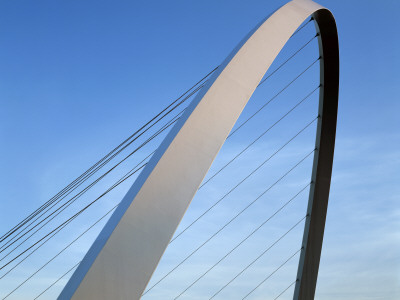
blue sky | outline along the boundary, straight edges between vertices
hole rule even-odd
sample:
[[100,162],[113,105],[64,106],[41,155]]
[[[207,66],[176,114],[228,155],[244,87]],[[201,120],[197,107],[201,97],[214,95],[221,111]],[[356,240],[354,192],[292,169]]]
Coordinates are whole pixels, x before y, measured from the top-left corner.
[[[237,43],[263,18],[287,1],[83,1],[65,2],[43,1],[9,1],[0,3],[0,69],[0,137],[3,145],[0,149],[1,202],[0,225],[4,232],[52,196],[210,70],[219,65]],[[317,291],[318,299],[398,299],[400,295],[400,222],[399,189],[400,145],[399,122],[400,42],[398,36],[400,4],[396,1],[322,1],[334,14],[338,25],[341,66],[340,93],[337,136],[331,193]],[[240,210],[241,200],[249,201],[312,147],[312,129],[250,183],[188,235],[189,243],[184,242],[168,249],[154,277],[160,276],[190,251],[189,247],[212,233],[221,220]],[[259,143],[225,175],[217,178],[214,184],[198,194],[181,224],[184,226],[275,149],[313,117],[316,97],[312,98],[281,130],[287,129],[286,136],[273,132]],[[239,252],[233,257],[187,294],[188,299],[202,299],[225,281],[235,270],[279,236],[279,229],[287,227],[301,217],[306,198],[305,194],[282,218],[273,223],[252,243],[251,252]],[[256,213],[262,209],[273,211],[277,204],[265,207],[261,205],[186,266],[172,279],[147,296],[156,299],[170,291],[173,297],[191,280],[187,274],[200,274],[208,264],[223,254],[216,249],[232,246],[265,216]],[[49,257],[120,200],[131,182],[114,192],[39,254],[21,265],[0,281],[0,296],[4,296],[36,269]],[[9,299],[32,298],[78,261],[100,229],[100,225],[64,255],[56,260]],[[316,54],[315,40],[292,64],[257,90],[241,118],[246,117],[312,61]],[[297,249],[302,228],[239,282],[220,297],[243,295],[269,272],[268,266],[276,264]],[[210,172],[215,170],[241,149],[264,128],[288,108],[279,102],[225,145]],[[255,299],[264,295],[276,295],[294,275],[297,258],[270,283],[253,295]],[[304,183],[311,166],[307,165],[268,197],[283,201]],[[292,104],[316,86],[317,67],[283,97]],[[118,178],[148,151],[149,146],[89,194],[75,208],[81,207]],[[279,57],[276,66],[314,35],[310,25],[290,42]],[[66,281],[62,281],[41,298],[53,299]]]

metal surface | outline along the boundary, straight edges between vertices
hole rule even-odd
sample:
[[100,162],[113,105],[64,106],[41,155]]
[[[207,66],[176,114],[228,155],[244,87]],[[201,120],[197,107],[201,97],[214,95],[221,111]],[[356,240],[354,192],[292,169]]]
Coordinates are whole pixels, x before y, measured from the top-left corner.
[[[285,5],[261,23],[245,37],[211,77],[167,136],[128,192],[99,235],[57,299],[139,299],[151,277],[177,227],[203,179],[226,138],[261,79],[288,40],[302,22],[315,11],[326,11],[319,5],[309,0],[295,0]],[[305,256],[307,260],[307,250]]]
[[302,244],[303,248],[300,257],[296,286],[295,287],[294,299],[299,300],[314,299],[324,232],[331,179],[335,140],[338,103],[339,71],[339,56],[338,39],[336,25],[333,15],[327,10],[319,10],[313,14],[317,32],[319,33],[319,51],[322,58],[320,65],[320,81],[321,83],[319,105],[319,112],[320,118],[317,126],[316,147],[319,151],[315,151],[312,175],[312,180],[307,211],[308,217],[306,220]]

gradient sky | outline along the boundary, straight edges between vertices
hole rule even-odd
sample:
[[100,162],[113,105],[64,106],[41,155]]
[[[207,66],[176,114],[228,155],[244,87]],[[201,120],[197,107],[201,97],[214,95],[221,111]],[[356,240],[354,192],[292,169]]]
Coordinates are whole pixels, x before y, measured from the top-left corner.
[[[0,165],[0,226],[2,234],[57,192],[200,78],[221,63],[239,41],[262,19],[287,1],[214,1],[16,1],[0,2],[0,138],[2,143]],[[331,192],[317,290],[317,299],[400,299],[400,130],[399,111],[400,75],[399,2],[394,0],[376,1],[335,1],[318,1],[333,12],[338,24],[341,68],[338,126]],[[39,259],[48,257],[120,200],[129,186],[129,182],[83,219],[34,260],[28,261],[0,281],[0,296],[4,296],[45,261]],[[229,182],[225,176],[210,188],[206,197],[199,192],[182,224],[186,224],[205,207],[204,202],[218,196],[265,157],[265,151],[271,151],[285,140],[273,132],[270,141],[263,141],[229,173],[233,179]],[[11,299],[31,299],[73,265],[86,252],[101,226],[81,242],[65,257],[56,261]],[[311,62],[316,53],[316,46],[308,51],[263,90],[257,90],[243,117],[278,90],[287,81]],[[224,147],[211,171],[215,170],[245,145],[244,137],[256,136],[253,129],[261,126],[262,120],[244,130],[241,136]],[[152,297],[156,299],[169,291],[173,297],[184,285],[178,285],[190,272],[194,273],[205,264],[198,258]],[[279,173],[296,161],[294,154],[303,155],[311,144],[305,137],[272,166]],[[224,296],[234,299],[234,295],[242,295],[266,274],[261,266]],[[307,28],[284,49],[279,59],[284,59],[312,36],[312,28]],[[191,242],[212,232],[207,226],[216,223],[229,209],[223,205],[220,212],[191,235]],[[285,97],[293,100],[297,93],[306,94],[316,83],[315,71]],[[220,277],[235,272],[227,265],[187,297],[192,300]],[[256,214],[248,217],[247,222],[236,225],[226,234],[225,245],[234,244],[237,232],[262,216]],[[155,276],[159,276],[179,259],[175,249],[168,249]],[[296,261],[283,278],[278,277],[271,285],[272,295],[281,290],[295,269]],[[259,182],[255,181],[239,193],[233,199],[252,198],[258,193]],[[312,115],[312,108],[304,108],[294,120],[305,123]],[[42,298],[54,299],[66,281],[61,281]],[[203,256],[211,260],[223,246],[216,243]],[[296,222],[296,218],[289,213],[275,228]],[[87,202],[108,185],[102,183],[98,190],[87,196]],[[285,189],[288,195],[297,189],[288,183]],[[296,174],[292,181],[302,184],[305,179]],[[237,253],[237,259],[242,262],[247,253]],[[282,249],[294,250],[288,241]],[[294,213],[302,208],[300,204],[289,211]],[[273,196],[285,197],[278,189]],[[187,251],[184,243],[178,249]],[[109,182],[123,174],[117,173]],[[254,294],[254,300],[264,294]],[[279,251],[271,256],[278,259]],[[267,231],[273,241],[273,232]]]

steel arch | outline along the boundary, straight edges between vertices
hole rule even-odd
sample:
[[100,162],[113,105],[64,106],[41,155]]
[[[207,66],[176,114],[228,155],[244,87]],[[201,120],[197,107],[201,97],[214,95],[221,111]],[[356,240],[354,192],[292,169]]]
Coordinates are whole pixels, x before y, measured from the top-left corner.
[[330,11],[309,0],[293,0],[279,9],[256,26],[239,44],[225,60],[194,99],[165,139],[125,196],[62,291],[58,299],[139,299],[143,292],[186,210],[218,152],[252,94],[275,58],[295,31],[309,16],[313,16],[319,35],[321,81],[318,124],[314,162],[306,223],[303,238],[303,249],[301,253],[294,299],[313,299],[315,291],[329,194],[334,149],[338,99],[339,67],[338,41],[335,21]]

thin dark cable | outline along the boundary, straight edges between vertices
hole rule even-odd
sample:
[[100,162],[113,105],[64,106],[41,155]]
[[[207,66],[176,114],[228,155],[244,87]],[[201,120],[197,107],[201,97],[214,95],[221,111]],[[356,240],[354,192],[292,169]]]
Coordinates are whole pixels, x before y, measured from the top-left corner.
[[[188,255],[173,268],[168,272],[160,279],[143,293],[143,295],[145,295],[173,272],[181,265],[197,252],[199,250],[213,238],[218,234],[228,225],[234,220],[237,216],[236,216],[227,223],[216,232],[199,246]],[[271,186],[269,189],[273,187],[275,185],[286,176],[300,164],[312,154],[315,150],[315,149],[308,154],[303,158],[293,167],[281,177],[273,184]]]
[[[213,265],[209,268],[201,275],[187,287],[177,296],[173,299],[175,300],[177,299],[193,286],[224,260],[232,253],[241,245],[251,236],[263,226],[271,219],[283,209],[290,201],[294,199],[293,197],[292,199],[279,209],[271,216],[259,226],[248,236],[229,251],[220,259]],[[212,299],[241,274],[246,270],[260,258],[264,255],[274,246],[288,234],[299,224],[303,221],[305,217],[304,217],[294,225],[265,250],[254,260],[247,266],[242,270],[230,281],[209,299]]]
[[[54,214],[55,215],[27,238],[23,241],[6,255],[2,258],[0,260],[1,261],[32,236],[52,220],[73,203],[91,188],[118,166],[132,155],[149,142],[169,127],[179,119],[179,115],[183,112],[183,110],[174,117],[174,118],[167,123],[157,132],[151,137],[127,156],[101,176],[93,182],[83,190],[77,194],[75,196],[59,207],[30,229],[16,239],[10,243],[5,245],[4,246],[0,253],[4,251],[31,231]],[[155,152],[153,152],[140,162],[137,166]]]
[[[0,277],[0,280],[4,278],[6,276],[34,253],[45,244],[58,233],[70,223],[67,223],[61,227],[51,235],[45,240],[37,247],[15,265],[4,274]],[[136,167],[129,171],[110,187],[112,189],[121,183],[126,179],[138,171],[140,169],[135,169]],[[133,171],[133,174],[129,174],[132,173]]]
[[[313,91],[305,98],[299,102],[297,102],[299,103],[290,110],[292,110],[297,106],[303,101],[317,89],[317,88]],[[33,276],[39,271],[41,270],[39,269],[38,271],[33,274],[32,275],[32,276],[25,281],[25,282],[31,278]],[[144,160],[146,159],[154,153],[155,152],[151,153],[148,157],[147,156]],[[263,194],[259,196],[256,200],[258,200],[265,192]],[[46,266],[49,262],[50,263],[51,259],[50,261],[46,263]],[[69,247],[67,245],[67,247],[63,249],[65,250],[65,249]],[[244,210],[240,213],[238,214],[241,214]],[[289,111],[286,115],[290,112],[291,111]],[[246,208],[247,209],[251,204]],[[252,204],[255,202],[254,200]],[[23,283],[21,285],[25,283],[23,281]],[[97,222],[100,221],[99,219]],[[283,118],[282,116],[281,120]],[[104,218],[104,217],[105,216],[101,217]],[[236,215],[235,219],[237,217]],[[84,231],[87,232],[87,231],[88,230]],[[54,256],[53,260],[55,258]],[[91,227],[88,229],[89,230]],[[41,268],[42,269],[44,266]],[[231,221],[233,221],[232,219]],[[93,224],[92,226],[94,226]]]
[[301,76],[314,65],[317,61],[321,59],[321,56],[314,61],[304,70],[298,75],[282,89],[276,94],[268,101],[263,105],[254,113],[240,125],[234,130],[229,134],[227,138],[231,137],[234,134],[243,126],[256,115],[269,104],[284,91],[292,84]]
[[40,248],[45,244],[54,236],[60,231],[68,225],[69,224],[65,224],[52,234],[40,244],[34,249],[26,256],[10,269],[0,277],[0,280],[4,278],[5,277],[16,268],[23,262],[28,258]]
[[293,282],[286,288],[275,298],[273,299],[276,300],[281,296],[292,286],[298,281],[296,280]]
[[264,165],[283,149],[300,134],[307,128],[316,120],[319,118],[317,117],[316,117],[309,123],[291,138],[282,146],[264,161],[245,177],[237,184],[225,194],[217,201],[192,222],[187,226],[169,242],[172,243],[192,226],[217,205],[224,199],[239,186],[244,182],[256,172]]
[[[103,161],[120,147],[124,144],[135,135],[142,130],[175,103],[201,82],[214,72],[218,67],[216,67],[198,82],[187,91],[158,114],[136,132],[123,142],[115,148],[108,154],[79,177],[72,183],[68,187],[76,181],[85,175]],[[4,238],[4,234],[0,242],[1,242],[18,229],[24,225],[28,222],[34,217],[54,202],[56,199],[53,202],[49,203],[53,198],[47,202],[44,207],[42,204],[42,209],[39,211],[35,211],[35,215],[25,222],[11,233]],[[270,77],[299,52],[309,43],[312,41],[310,40],[298,50],[288,59],[282,64],[271,74],[258,85],[261,84]],[[160,119],[146,130],[145,132],[166,116],[169,112]],[[198,89],[190,94],[188,97],[191,97],[194,93],[198,91]],[[92,173],[89,177],[94,174]],[[299,31],[302,29],[300,27]],[[172,110],[176,108],[175,106]],[[97,170],[94,172],[97,172],[98,168]],[[203,85],[204,87],[204,82]],[[84,179],[85,180],[88,178]]]
[[[118,146],[108,154],[104,157],[98,162],[90,168],[84,173],[79,177],[75,180],[77,180],[82,176],[88,172],[107,157],[116,149],[122,145],[133,136],[137,133],[139,132],[146,126],[150,123],[167,109],[171,106],[182,97],[191,90],[194,86],[186,92],[180,97],[171,104],[155,117],[146,124],[135,133],[133,135]],[[3,241],[9,237],[13,232],[10,232],[14,230],[14,232],[31,220],[34,216],[32,218],[33,213],[23,220],[25,221],[28,217],[32,217],[30,219],[20,226],[19,225],[24,221],[22,221],[17,225],[15,226],[5,234],[1,237],[1,241],[0,242]],[[296,54],[309,43],[312,41],[310,39],[310,41],[295,53],[292,57]],[[219,67],[217,67],[206,76],[205,78],[207,77],[217,69]],[[294,35],[295,34],[303,28],[306,24],[305,25],[293,34]],[[56,195],[56,196],[61,193],[63,193],[64,189],[61,192]],[[274,71],[275,73],[280,67]],[[15,228],[19,226],[19,228],[15,229]],[[264,82],[267,78],[262,81]],[[34,213],[38,211],[37,209]],[[270,77],[272,74],[268,76]],[[161,119],[157,121],[157,122],[161,120]],[[105,217],[103,215],[103,217],[101,219]],[[65,187],[68,188],[69,186]],[[312,20],[311,18],[310,22]],[[102,197],[104,195],[103,193]],[[285,62],[286,63],[288,60]],[[200,80],[199,83],[201,82]],[[195,85],[196,86],[198,83]],[[89,230],[91,227],[88,229]],[[2,269],[4,266],[1,268]]]
[[249,148],[268,132],[274,127],[288,115],[302,103],[312,95],[321,85],[320,85],[316,88],[301,100],[279,119],[260,135],[241,151],[217,171],[202,184],[199,188],[200,189],[210,181],[222,171],[235,160]]
[[[65,227],[66,226],[62,227],[58,230],[41,244],[25,257],[9,270],[3,275],[0,277],[0,281],[2,279],[18,266],[20,264],[36,251],[55,235]],[[132,172],[136,173],[138,171],[134,169],[136,169],[138,165],[137,165],[129,171],[117,181],[114,185],[118,185],[120,182],[124,181],[127,176]],[[102,218],[97,221],[99,221],[107,215],[108,213],[107,214],[102,217]],[[113,208],[114,209],[116,206]]]
[[[23,220],[16,225],[6,233],[1,236],[0,241],[1,242],[8,238],[12,234],[28,222],[35,216],[39,213],[38,211],[44,207],[46,207],[66,191],[83,177],[94,168],[102,162],[113,153],[151,123],[178,101],[208,77],[219,67],[216,67],[188,90],[170,104],[133,134],[121,143],[106,155],[77,178],[49,200]],[[167,113],[156,122],[150,128],[167,115]]]
[[[119,205],[116,205],[108,212],[99,219],[87,229],[84,232],[68,245],[64,248],[57,254],[34,273],[27,279],[22,283],[8,295],[6,297],[10,295],[31,278],[48,264],[69,247],[94,226],[113,210]],[[38,247],[16,265],[0,278],[1,279],[5,277],[6,275],[27,258],[37,250],[45,243],[50,239],[68,224],[67,222],[64,226],[63,226],[52,235],[46,240]],[[127,175],[131,172],[136,168],[133,168],[127,173],[118,181],[114,185],[111,189],[115,187],[134,174]],[[146,157],[142,162],[152,155],[156,151],[154,151]],[[175,118],[181,114],[184,110],[183,110],[175,116]],[[170,125],[176,121],[177,120],[170,120],[171,124]],[[136,173],[137,169],[134,173]]]
[[300,220],[287,231],[272,244],[266,249],[262,252],[253,260],[229,281],[221,288],[209,298],[209,300],[214,298],[216,296],[229,285],[248,269],[255,263],[263,256],[274,246],[287,235],[303,221],[306,217],[305,215],[301,220]]
[[[219,67],[217,67],[209,73],[198,82],[182,95],[153,118],[136,132],[123,142],[115,148],[108,154],[84,173],[80,176],[72,183],[68,187],[76,181],[80,179],[88,173],[99,164],[103,161],[124,144],[135,135],[142,130],[149,124],[153,121],[169,108],[180,99],[196,86],[200,83],[216,70]],[[258,85],[260,85],[264,82],[270,77],[298,53],[308,44],[316,37],[314,37],[299,49],[273,72]],[[35,211],[35,215],[25,222],[11,233],[4,238],[4,234],[0,242],[1,242],[18,229],[20,228],[28,222],[34,217],[54,202],[49,203],[52,199],[45,204],[40,211]],[[169,112],[160,119],[146,130],[145,132],[153,126],[159,121],[166,116]],[[197,89],[188,96],[191,97],[193,93],[199,91]],[[172,110],[176,108],[175,106]],[[94,172],[97,172],[98,168],[97,170]],[[94,174],[92,173],[90,176]],[[203,85],[204,87],[204,82]]]
[[276,269],[263,280],[253,289],[245,296],[242,299],[242,300],[246,298],[258,288],[273,275],[281,268],[287,263],[296,255],[302,250],[302,248],[298,250],[292,255]]
[[44,268],[57,257],[74,243],[85,234],[102,220],[114,210],[118,205],[119,204],[117,204],[88,228],[83,232],[76,238],[65,247],[61,250],[43,265],[33,273],[26,279],[15,288],[8,294],[2,299],[4,299],[8,298],[11,295],[16,291],[28,281],[35,275]]
[[[4,278],[6,276],[19,265],[28,258],[46,243],[64,228],[69,224],[72,220],[68,222],[67,222],[58,229],[53,233],[37,247],[34,249],[26,256],[9,270],[3,275],[2,275],[0,279]],[[138,171],[139,170],[135,170],[135,172],[129,175],[128,176],[129,172],[123,177],[114,184],[110,189],[112,189],[121,183],[126,179],[127,179],[132,175]]]
[[[22,285],[32,277],[39,271],[49,263],[57,256],[63,251],[66,249],[80,237],[96,224],[110,212],[110,210],[108,213],[101,218],[94,224],[83,233],[70,244],[66,247],[59,253],[33,274],[26,281],[21,284]],[[65,227],[66,226],[64,226],[54,233],[50,238],[45,241],[38,247],[27,256],[11,269],[1,277],[0,278],[1,279],[3,278],[10,272],[14,269],[34,252],[39,248],[51,238]],[[154,154],[155,150],[151,153],[138,164],[128,172],[120,179],[118,180],[116,184],[120,184],[118,182],[123,181],[125,177],[137,167],[144,161]],[[171,124],[178,120],[173,120],[180,115],[184,110],[181,111],[181,112],[176,115],[174,119],[170,120],[170,124]],[[112,209],[113,210],[116,206]],[[15,288],[18,289],[19,287]],[[165,126],[169,124],[164,125]]]
[[[10,260],[0,268],[0,270],[1,270],[15,260],[32,248],[51,234],[56,231],[64,225],[67,224],[73,220],[92,205],[109,192],[121,183],[127,179],[131,176],[136,173],[136,172],[131,174],[122,181],[118,183],[118,184],[111,187],[107,190],[101,195],[97,198],[91,202],[82,209],[76,213],[57,227],[51,231],[32,245],[30,246],[22,252]],[[137,171],[141,170],[145,165],[145,164],[140,167]]]
[[[216,67],[199,81],[174,101],[155,116],[138,130],[125,140],[121,143],[105,156],[98,162],[90,168],[75,180],[74,181],[78,180],[81,177],[91,169],[110,155],[114,152],[120,147],[128,141],[152,122],[157,118],[175,103],[184,96],[195,87],[198,85],[216,70],[219,67]],[[65,188],[60,192],[69,187],[71,185],[69,185]],[[164,117],[166,116],[163,116],[160,120]],[[3,235],[1,238],[5,237]],[[16,227],[15,225],[13,229]]]
[[48,287],[37,296],[33,299],[35,300],[37,299],[42,295],[48,290],[52,287],[60,280],[74,269],[82,262],[80,261],[60,277]]
[[307,22],[294,32],[291,36],[292,37],[302,30],[304,28],[312,21],[315,19],[312,17],[307,21],[309,22]]
[[[169,106],[141,128],[127,139],[115,148],[98,162],[86,171],[69,185],[48,201],[31,214],[1,237],[0,243],[1,242],[22,226],[26,224],[31,219],[41,211],[38,210],[45,208],[52,203],[53,200],[57,200],[58,196],[64,193],[64,191],[95,167],[95,166],[101,162],[111,154],[122,145],[124,144],[135,135],[151,122],[170,106]],[[175,102],[181,98],[181,97],[187,93],[185,93],[175,101]]]
[[[148,128],[133,140],[131,141],[115,153],[99,166],[89,174],[87,178],[77,185],[77,187],[79,186],[96,172],[106,164],[117,155],[123,151],[138,138],[142,135],[159,121],[162,119],[160,119],[150,127]],[[164,131],[160,129],[160,130],[150,138],[143,143],[134,151],[128,157],[136,152],[140,149],[159,134],[159,133]],[[35,222],[52,208],[56,205],[63,199],[66,197],[64,197],[59,200],[51,207],[45,212],[33,221],[26,227],[22,230],[22,232],[31,225]],[[164,115],[164,117],[172,111],[174,110],[185,101],[189,98],[185,98]],[[196,88],[188,97],[190,97],[204,86],[204,82],[203,84]],[[15,239],[15,235],[14,237],[1,247],[0,248],[1,249],[11,241]],[[66,196],[72,192],[75,188],[69,192],[64,196]],[[183,111],[179,112],[175,117],[182,113]],[[16,235],[17,237],[21,232],[21,231]]]
[[[74,202],[88,190],[88,189],[81,193],[75,196],[71,199],[68,201],[72,201],[63,205],[68,204],[64,207],[61,206],[59,209],[62,208],[59,212],[56,211],[52,213],[58,212],[40,227],[25,239],[20,243],[4,256],[0,259],[0,261],[1,261],[13,252],[18,248],[30,238],[39,231],[46,225],[50,222]],[[27,231],[27,232],[4,249],[1,252],[16,242],[26,234],[33,230],[36,226],[42,224],[40,223],[44,221],[48,218],[46,218],[32,228],[31,230]],[[153,152],[134,167],[135,168],[139,166],[142,163],[150,156],[154,153],[155,152]],[[93,182],[95,183],[99,182],[97,181],[98,182]],[[51,215],[47,216],[50,217]],[[91,183],[93,184],[92,186],[95,184]]]
[[[180,99],[183,97],[213,73],[219,66],[217,66],[188,90],[166,107],[149,121],[121,143],[96,163],[87,170],[48,201],[15,226],[6,233],[0,237],[0,242],[1,242],[8,238],[12,234],[28,222],[54,201],[54,199],[57,199],[67,191],[79,181],[83,177],[97,166],[118,149],[128,141],[151,123]],[[267,78],[263,80],[260,84],[262,83],[292,58],[306,46],[311,40],[302,47],[271,74]],[[296,31],[292,36],[293,36],[303,29],[307,24],[313,20],[311,17],[310,20]],[[164,116],[156,122],[161,120]],[[152,126],[156,124],[155,122]]]
[[293,54],[286,60],[280,65],[270,74],[266,77],[259,83],[257,87],[264,83],[267,80],[274,74],[289,61],[293,58],[302,50],[309,44],[318,36],[319,36],[319,33],[318,33],[313,37],[301,47]]

